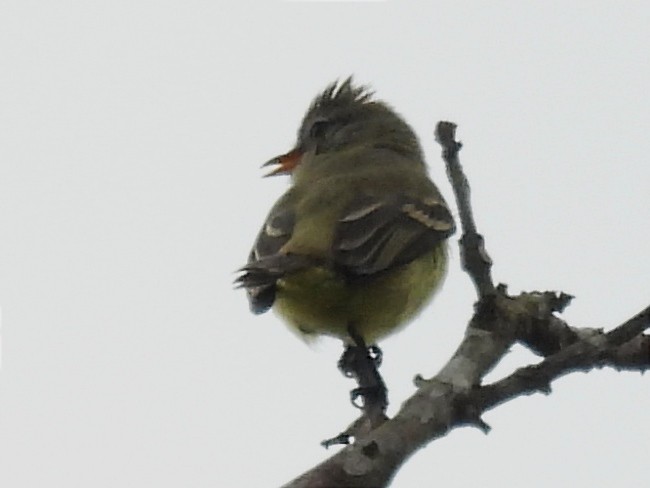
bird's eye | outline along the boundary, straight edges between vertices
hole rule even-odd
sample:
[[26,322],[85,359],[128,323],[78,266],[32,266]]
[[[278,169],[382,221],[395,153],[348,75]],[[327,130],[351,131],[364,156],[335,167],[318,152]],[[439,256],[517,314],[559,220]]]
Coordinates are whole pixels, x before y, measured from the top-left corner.
[[317,120],[311,125],[309,133],[310,137],[315,138],[319,138],[323,136],[326,130],[330,123],[328,120]]

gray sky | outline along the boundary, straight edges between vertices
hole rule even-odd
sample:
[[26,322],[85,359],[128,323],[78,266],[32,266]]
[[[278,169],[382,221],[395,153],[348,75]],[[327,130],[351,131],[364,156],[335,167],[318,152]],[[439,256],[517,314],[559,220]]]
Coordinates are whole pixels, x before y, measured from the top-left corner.
[[[336,371],[341,345],[328,340],[309,348],[295,338],[273,314],[251,316],[243,292],[232,290],[233,271],[242,265],[266,212],[289,183],[285,179],[261,180],[260,163],[291,148],[299,121],[311,98],[329,82],[352,73],[398,110],[421,135],[433,177],[451,202],[452,197],[431,131],[439,119],[455,120],[465,147],[460,155],[472,186],[476,218],[495,264],[494,276],[513,290],[562,290],[578,297],[563,316],[574,326],[613,327],[649,304],[648,255],[650,120],[650,6],[645,2],[396,2],[351,3],[130,1],[100,2],[4,1],[0,7],[0,303],[2,307],[1,458],[0,485],[8,487],[154,487],[277,486],[330,455],[318,442],[341,431],[357,414],[346,401],[353,384]],[[645,478],[650,441],[648,377],[603,370],[567,377],[555,383],[551,396],[534,395],[508,403],[484,416],[493,429],[487,437],[475,429],[459,429],[417,454],[397,476],[395,486],[495,487],[512,486],[630,486]],[[413,392],[413,375],[433,376],[455,350],[472,310],[473,289],[460,268],[455,241],[447,283],[435,301],[407,330],[381,343],[392,412]],[[489,377],[493,380],[537,359],[517,347]]]

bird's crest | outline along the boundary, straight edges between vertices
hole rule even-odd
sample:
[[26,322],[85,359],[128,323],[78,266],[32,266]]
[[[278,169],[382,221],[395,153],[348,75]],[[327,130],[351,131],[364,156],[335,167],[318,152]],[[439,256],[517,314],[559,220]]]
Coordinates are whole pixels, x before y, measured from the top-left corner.
[[366,86],[354,86],[352,75],[342,82],[336,81],[327,86],[324,91],[315,98],[309,110],[310,111],[325,107],[348,106],[354,104],[365,104],[372,100],[373,92]]

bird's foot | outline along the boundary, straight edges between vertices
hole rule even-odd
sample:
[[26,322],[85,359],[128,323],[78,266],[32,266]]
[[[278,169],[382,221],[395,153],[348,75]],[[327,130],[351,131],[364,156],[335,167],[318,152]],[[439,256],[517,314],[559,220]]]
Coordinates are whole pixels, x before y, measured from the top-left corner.
[[358,346],[348,345],[341,356],[337,364],[338,368],[345,377],[354,377],[355,375],[356,364],[358,363],[359,350]]
[[[387,405],[387,390],[383,382],[370,386],[357,387],[350,391],[350,400],[353,406],[360,409],[365,410],[369,407],[373,407],[379,410],[384,411]],[[362,403],[357,402],[361,397]]]
[[368,362],[372,363],[372,368],[376,370],[381,366],[383,359],[383,352],[378,346],[374,345],[367,347],[364,345],[347,345],[337,364],[338,368],[345,377],[356,377],[360,368],[368,367]]

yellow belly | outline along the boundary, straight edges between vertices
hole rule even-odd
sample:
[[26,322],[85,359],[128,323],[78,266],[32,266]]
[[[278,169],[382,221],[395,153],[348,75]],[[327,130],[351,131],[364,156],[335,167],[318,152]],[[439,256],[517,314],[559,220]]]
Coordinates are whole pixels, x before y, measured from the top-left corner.
[[348,327],[353,326],[369,345],[398,330],[416,315],[433,296],[446,272],[446,245],[442,245],[431,252],[422,256],[410,263],[371,280],[352,284],[347,283],[337,274],[328,268],[314,268],[291,275],[279,281],[274,309],[289,325],[306,338],[315,335],[327,335],[337,337],[349,342]]

